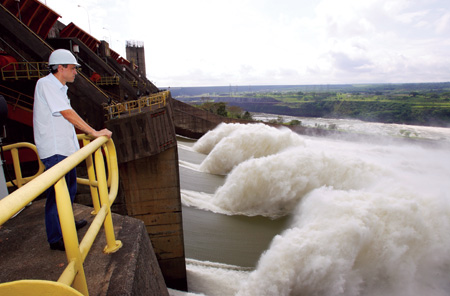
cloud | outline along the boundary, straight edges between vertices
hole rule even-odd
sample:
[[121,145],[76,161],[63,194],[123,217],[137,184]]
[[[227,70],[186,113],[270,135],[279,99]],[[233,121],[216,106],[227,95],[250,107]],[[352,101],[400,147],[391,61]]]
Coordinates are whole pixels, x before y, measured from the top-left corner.
[[437,19],[436,24],[436,33],[441,34],[443,33],[447,35],[450,30],[450,12],[447,12]]
[[[96,38],[110,40],[111,48],[124,55],[125,40],[142,40],[145,46],[148,78],[159,86],[241,85],[258,84],[318,84],[343,83],[400,82],[447,81],[450,73],[450,61],[448,57],[450,20],[450,3],[446,0],[364,0],[316,0],[312,1],[278,0],[183,1],[179,0],[157,1],[134,0],[109,2],[80,0],[80,4],[87,8],[90,16],[92,33]],[[47,4],[63,16],[65,23],[72,21],[87,31],[87,13],[69,0],[47,0]]]
[[340,70],[346,72],[358,72],[363,71],[365,72],[370,70],[371,68],[372,63],[367,59],[361,58],[353,58],[346,54],[342,52],[338,52],[334,53],[331,53],[331,56],[334,62],[335,67]]

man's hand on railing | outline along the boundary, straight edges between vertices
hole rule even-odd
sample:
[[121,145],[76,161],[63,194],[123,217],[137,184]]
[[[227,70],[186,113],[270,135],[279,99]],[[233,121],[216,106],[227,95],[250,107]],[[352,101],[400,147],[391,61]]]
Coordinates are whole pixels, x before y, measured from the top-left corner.
[[67,120],[71,123],[77,128],[83,132],[96,138],[100,137],[101,136],[106,136],[111,139],[112,132],[107,129],[103,129],[99,131],[98,131],[93,128],[85,121],[81,118],[75,110],[71,109],[66,109],[68,110],[64,110],[60,111],[61,115]]
[[95,130],[90,134],[93,136],[97,138],[97,137],[104,136],[108,136],[106,137],[111,138],[112,134],[113,133],[109,130],[105,128],[105,129],[100,130],[100,131]]

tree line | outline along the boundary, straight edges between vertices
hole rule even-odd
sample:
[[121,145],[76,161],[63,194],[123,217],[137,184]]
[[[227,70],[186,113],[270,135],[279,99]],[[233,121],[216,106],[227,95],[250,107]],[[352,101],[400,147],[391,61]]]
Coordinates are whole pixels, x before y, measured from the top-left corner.
[[297,91],[261,93],[248,93],[233,97],[202,97],[199,102],[194,100],[190,102],[198,105],[198,107],[208,111],[222,116],[234,118],[251,119],[251,112],[267,113],[303,117],[348,118],[375,122],[409,124],[421,125],[450,126],[450,91],[445,88],[426,91],[419,91],[407,88],[403,90],[393,89],[369,88],[371,89],[348,92],[311,92]]

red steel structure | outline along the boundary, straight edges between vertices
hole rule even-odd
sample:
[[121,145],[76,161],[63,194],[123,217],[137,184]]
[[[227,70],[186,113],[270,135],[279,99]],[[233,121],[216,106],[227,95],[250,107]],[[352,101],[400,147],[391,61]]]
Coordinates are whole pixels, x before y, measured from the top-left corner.
[[61,16],[44,4],[36,0],[23,0],[19,1],[13,0],[0,0],[0,4],[2,5],[26,25],[34,32],[42,38],[46,39],[50,30],[56,22]]

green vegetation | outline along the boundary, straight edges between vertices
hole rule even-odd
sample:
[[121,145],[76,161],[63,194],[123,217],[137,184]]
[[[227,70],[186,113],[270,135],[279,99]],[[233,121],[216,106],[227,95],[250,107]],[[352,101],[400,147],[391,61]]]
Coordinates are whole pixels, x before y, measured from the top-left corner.
[[[422,125],[445,126],[450,126],[450,83],[424,83],[420,84],[391,84],[324,86],[304,86],[280,88],[275,90],[238,92],[230,93],[221,93],[206,97],[190,96],[182,99],[195,104],[200,104],[200,108],[207,110],[220,115],[235,118],[251,118],[250,112],[256,112],[305,117],[348,118],[387,123],[398,123]],[[289,125],[298,125],[302,122],[290,122]],[[247,110],[244,114],[243,110]]]
[[296,126],[298,125],[302,125],[302,122],[298,120],[292,120],[288,123],[286,124],[289,125]]
[[233,105],[229,106],[227,103],[221,102],[213,102],[208,100],[208,98],[203,98],[203,103],[199,105],[194,105],[197,107],[220,116],[239,119],[252,120],[252,116],[251,116],[250,112],[246,111],[245,112],[238,106]]
[[278,103],[273,106],[272,111],[278,115],[280,111],[287,115],[292,115],[310,117],[319,117],[352,118],[368,121],[373,121],[389,123],[404,123],[426,125],[434,125],[445,126],[450,123],[450,92],[437,93],[435,92],[388,93],[384,94],[379,92],[373,93],[369,92],[367,93],[307,93],[297,94],[293,93],[279,94],[273,97]]

